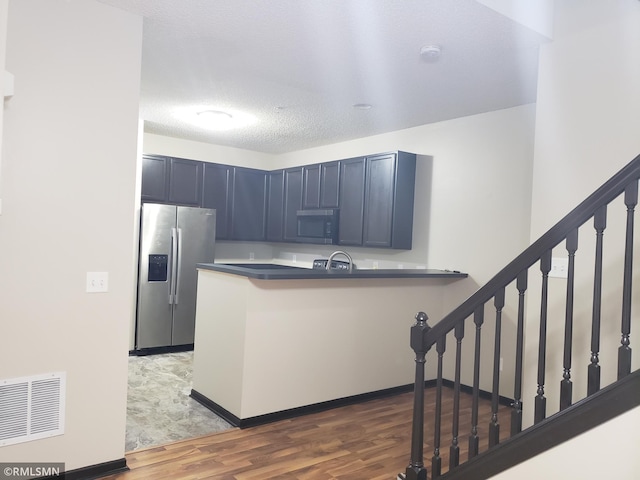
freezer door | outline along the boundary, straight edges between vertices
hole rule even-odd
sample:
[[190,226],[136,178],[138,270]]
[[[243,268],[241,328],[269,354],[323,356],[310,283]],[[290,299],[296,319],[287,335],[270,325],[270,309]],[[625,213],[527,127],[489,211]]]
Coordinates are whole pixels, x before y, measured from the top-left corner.
[[136,332],[136,347],[140,349],[171,345],[172,327],[172,306],[170,296],[171,286],[171,279],[173,275],[172,264],[175,258],[172,252],[172,231],[176,232],[173,236],[177,238],[176,221],[176,207],[171,205],[151,204],[143,204],[141,212],[141,220],[137,315]]
[[184,207],[178,206],[177,211],[178,253],[177,285],[174,306],[172,345],[181,345],[194,343],[195,317],[197,276],[196,263],[214,263],[215,231],[216,219],[215,210],[190,207]]

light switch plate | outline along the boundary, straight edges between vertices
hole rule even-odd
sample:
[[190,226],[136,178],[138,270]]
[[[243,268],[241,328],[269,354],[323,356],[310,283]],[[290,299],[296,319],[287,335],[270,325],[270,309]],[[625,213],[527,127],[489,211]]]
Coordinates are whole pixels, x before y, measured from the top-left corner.
[[549,277],[558,278],[568,278],[568,258],[559,258],[553,257],[552,262],[551,269],[549,273]]
[[86,279],[86,293],[99,293],[108,291],[108,272],[87,272]]

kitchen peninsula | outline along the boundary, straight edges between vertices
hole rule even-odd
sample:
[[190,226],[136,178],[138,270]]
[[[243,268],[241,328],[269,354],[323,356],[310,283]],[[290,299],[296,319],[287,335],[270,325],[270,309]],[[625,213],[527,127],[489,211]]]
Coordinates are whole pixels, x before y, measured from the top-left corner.
[[442,317],[443,288],[466,277],[465,273],[423,269],[355,270],[350,273],[264,264],[199,264],[192,397],[218,413],[236,426],[248,426],[301,413],[355,397],[373,395],[407,386],[413,382],[414,358],[409,346],[409,329],[417,312],[424,309],[434,318]]

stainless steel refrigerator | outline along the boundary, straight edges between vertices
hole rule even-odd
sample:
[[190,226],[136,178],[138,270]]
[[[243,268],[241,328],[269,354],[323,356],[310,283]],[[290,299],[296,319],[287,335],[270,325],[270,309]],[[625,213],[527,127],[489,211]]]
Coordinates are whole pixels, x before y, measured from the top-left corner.
[[214,263],[215,229],[215,210],[190,207],[146,203],[142,205],[141,216],[140,246],[136,327],[136,350],[194,344],[194,339],[197,276],[196,263]]

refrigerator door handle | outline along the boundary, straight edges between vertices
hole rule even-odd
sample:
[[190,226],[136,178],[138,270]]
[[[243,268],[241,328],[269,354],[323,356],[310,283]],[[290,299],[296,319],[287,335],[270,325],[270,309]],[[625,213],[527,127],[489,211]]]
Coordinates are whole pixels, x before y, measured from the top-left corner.
[[174,288],[174,304],[179,304],[179,298],[178,294],[179,290],[179,286],[181,282],[182,258],[182,228],[177,228],[177,236],[178,240],[177,245],[177,265],[175,279],[176,280]]
[[176,279],[176,275],[178,255],[177,256],[178,242],[177,232],[176,228],[171,228],[171,249],[170,266],[171,270],[169,280],[169,304],[175,304]]

